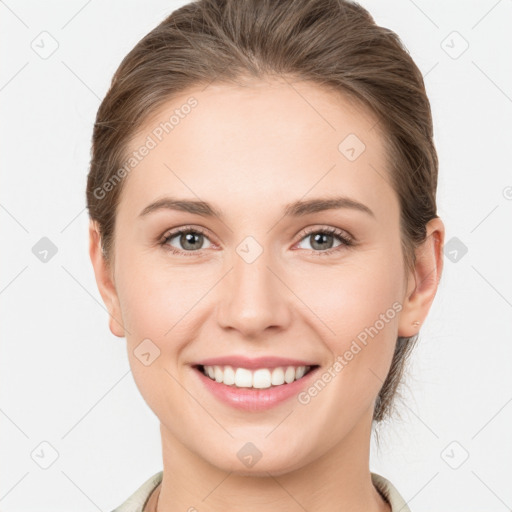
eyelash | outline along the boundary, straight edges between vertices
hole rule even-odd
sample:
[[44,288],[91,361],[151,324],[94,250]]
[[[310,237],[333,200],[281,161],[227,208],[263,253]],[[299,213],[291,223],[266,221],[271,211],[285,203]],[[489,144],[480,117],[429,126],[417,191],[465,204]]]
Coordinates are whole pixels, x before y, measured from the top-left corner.
[[[323,251],[308,250],[316,256],[322,256],[331,255],[337,251],[351,247],[355,244],[354,239],[337,228],[329,227],[324,228],[306,228],[306,230],[298,242],[300,242],[312,234],[322,234],[335,235],[341,243],[339,246]],[[194,256],[201,254],[201,250],[195,251],[181,251],[169,245],[168,242],[177,235],[187,233],[202,234],[203,236],[207,236],[207,234],[203,229],[194,227],[185,226],[177,230],[166,233],[159,243],[160,246],[174,254],[186,256]]]

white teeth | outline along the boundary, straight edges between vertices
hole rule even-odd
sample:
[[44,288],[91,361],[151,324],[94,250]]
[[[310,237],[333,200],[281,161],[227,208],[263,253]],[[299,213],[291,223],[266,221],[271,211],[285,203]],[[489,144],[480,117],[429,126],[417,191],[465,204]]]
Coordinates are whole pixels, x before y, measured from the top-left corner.
[[299,379],[303,377],[305,373],[306,369],[307,368],[303,366],[298,368],[297,367],[296,375],[296,379]]
[[284,377],[286,383],[290,383],[294,381],[295,379],[295,375],[296,373],[295,368],[291,367],[288,367],[285,372]]
[[253,374],[253,387],[258,389],[269,388],[271,385],[271,372],[267,369],[257,369]]
[[311,368],[310,366],[304,366],[294,367],[292,366],[269,369],[264,368],[253,371],[243,368],[236,368],[236,372],[232,366],[225,366],[223,367],[215,365],[216,366],[204,366],[203,373],[217,382],[232,386],[239,387],[262,389],[290,383],[303,377]]
[[[235,386],[240,387],[252,387],[252,372],[249,370],[241,368],[238,368],[235,373]],[[221,371],[219,367],[215,367]]]
[[275,368],[272,372],[271,381],[272,385],[281,385],[285,383],[284,371],[282,367],[277,367],[279,368]]
[[223,383],[227,385],[231,385],[235,384],[235,373],[234,369],[230,366],[226,366],[224,369],[223,376]]

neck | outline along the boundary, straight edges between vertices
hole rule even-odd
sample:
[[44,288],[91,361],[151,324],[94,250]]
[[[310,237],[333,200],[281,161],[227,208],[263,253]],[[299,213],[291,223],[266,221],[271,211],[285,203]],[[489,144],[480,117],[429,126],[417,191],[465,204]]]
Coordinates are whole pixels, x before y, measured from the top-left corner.
[[221,510],[233,512],[244,512],[248,509],[263,509],[267,512],[295,512],[301,509],[310,512],[390,512],[390,507],[372,484],[369,466],[369,457],[371,429],[371,420],[366,419],[360,425],[356,425],[342,441],[317,458],[295,470],[276,475],[265,471],[266,476],[248,476],[221,470],[184,446],[166,427],[161,424],[164,469],[162,482],[152,495],[145,510],[163,512],[192,511],[211,512]]

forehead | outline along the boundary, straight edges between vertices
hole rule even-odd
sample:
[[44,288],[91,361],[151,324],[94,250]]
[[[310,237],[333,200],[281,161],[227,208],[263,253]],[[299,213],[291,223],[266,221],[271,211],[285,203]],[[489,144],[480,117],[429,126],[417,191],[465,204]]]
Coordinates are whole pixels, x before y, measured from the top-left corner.
[[[385,198],[394,203],[394,194],[387,176],[386,155],[377,119],[372,112],[339,92],[308,82],[294,82],[290,80],[248,82],[245,86],[216,83],[188,90],[164,104],[146,120],[129,145],[128,155],[147,147],[130,171],[123,188],[120,207],[124,204],[138,213],[150,202],[166,194],[182,197],[207,200],[221,207],[228,203],[239,212],[250,212],[252,208],[269,207],[268,201],[271,197],[274,203],[286,203],[309,194],[315,196],[340,193],[374,204],[376,211]],[[390,205],[382,204],[383,214]]]

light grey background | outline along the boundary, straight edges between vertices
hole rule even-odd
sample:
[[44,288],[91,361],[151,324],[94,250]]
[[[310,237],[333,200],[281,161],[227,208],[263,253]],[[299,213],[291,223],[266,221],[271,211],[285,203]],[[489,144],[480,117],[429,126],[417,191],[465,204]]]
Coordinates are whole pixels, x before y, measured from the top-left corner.
[[[1,159],[0,218],[2,233],[0,287],[1,323],[0,442],[0,509],[4,511],[111,511],[162,466],[158,422],[135,386],[128,365],[125,340],[114,337],[108,329],[108,316],[96,287],[88,253],[85,189],[93,122],[97,108],[121,59],[143,35],[184,2],[119,0],[27,1],[0,0],[0,44]],[[415,512],[438,511],[465,512],[481,510],[499,512],[512,509],[511,464],[512,388],[511,359],[512,278],[511,263],[512,177],[510,159],[512,120],[511,0],[460,1],[362,0],[377,22],[399,33],[424,75],[435,122],[435,138],[440,160],[438,211],[447,228],[445,266],[440,288],[410,364],[399,417],[381,429],[379,450],[372,441],[371,469],[389,478]],[[50,238],[58,251],[44,263],[32,251],[42,237]]]

